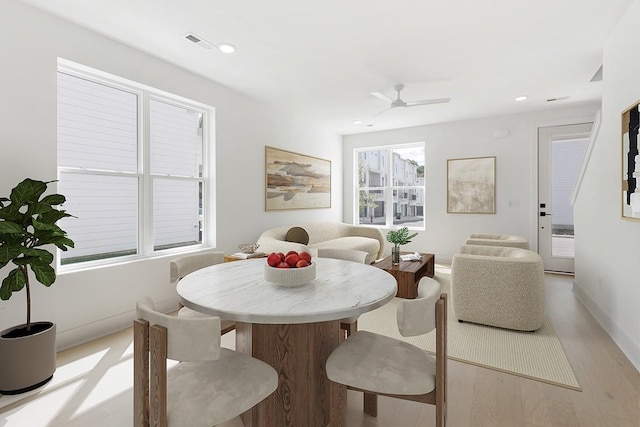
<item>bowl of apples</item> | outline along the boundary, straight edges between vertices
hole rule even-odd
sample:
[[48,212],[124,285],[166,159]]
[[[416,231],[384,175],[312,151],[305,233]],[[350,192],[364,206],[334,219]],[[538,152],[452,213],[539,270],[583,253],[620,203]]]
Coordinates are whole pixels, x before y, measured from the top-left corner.
[[285,254],[273,252],[268,255],[266,265],[265,263],[264,277],[266,281],[283,286],[296,286],[311,282],[316,276],[316,267],[312,260],[311,254],[305,251],[298,252],[296,251],[290,251]]

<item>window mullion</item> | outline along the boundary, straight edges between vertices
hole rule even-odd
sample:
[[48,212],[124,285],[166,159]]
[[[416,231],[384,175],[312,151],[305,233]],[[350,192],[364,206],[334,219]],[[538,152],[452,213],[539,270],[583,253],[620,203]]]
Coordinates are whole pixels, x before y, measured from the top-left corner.
[[139,220],[139,249],[141,254],[148,255],[153,252],[153,196],[152,191],[153,187],[153,183],[150,171],[150,97],[148,93],[144,92],[141,97],[139,108],[139,159],[138,166],[140,175]]

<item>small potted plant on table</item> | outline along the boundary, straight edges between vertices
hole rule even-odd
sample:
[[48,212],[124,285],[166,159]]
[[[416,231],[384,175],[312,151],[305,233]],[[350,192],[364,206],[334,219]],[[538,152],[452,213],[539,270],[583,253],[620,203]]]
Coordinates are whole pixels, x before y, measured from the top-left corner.
[[52,194],[42,197],[47,188],[48,182],[25,179],[12,190],[9,198],[0,197],[0,269],[11,263],[15,266],[5,277],[0,287],[0,299],[7,300],[16,292],[26,289],[26,323],[0,331],[0,394],[15,394],[31,390],[44,384],[51,379],[56,368],[56,350],[55,346],[56,326],[53,322],[31,322],[31,306],[30,269],[36,280],[47,287],[54,283],[57,275],[52,265],[54,258],[52,253],[42,247],[46,245],[54,245],[64,251],[74,246],[74,242],[68,238],[66,232],[56,225],[57,221],[71,215],[55,207],[64,203],[66,198],[59,194]]
[[409,236],[409,231],[407,227],[402,227],[401,229],[389,231],[386,236],[387,241],[394,244],[392,251],[392,265],[398,265],[400,261],[400,246],[411,242],[411,239],[415,237],[419,233],[414,233]]

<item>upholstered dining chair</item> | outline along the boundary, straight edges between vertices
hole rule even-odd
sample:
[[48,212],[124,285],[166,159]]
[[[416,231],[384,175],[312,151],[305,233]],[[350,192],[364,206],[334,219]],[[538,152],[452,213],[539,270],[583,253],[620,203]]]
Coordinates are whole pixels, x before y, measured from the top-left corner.
[[[170,264],[170,278],[172,282],[177,282],[190,273],[209,266],[224,262],[224,252],[207,252],[195,254],[182,256],[172,260]],[[180,304],[179,307],[178,317],[188,317],[192,318],[201,317],[208,317],[207,315],[193,310]],[[235,322],[230,320],[221,319],[221,333],[225,334],[235,329]]]
[[[348,249],[319,248],[311,250],[313,256],[320,257],[346,260],[361,263],[365,263],[369,254],[364,251]],[[348,337],[357,330],[357,323],[359,316],[353,316],[353,317],[342,319],[340,321],[340,328],[343,332],[340,337],[341,341]]]
[[[137,319],[134,323],[134,426],[213,426],[238,416],[266,398],[278,387],[278,376],[275,370],[267,364],[248,355],[220,347],[220,322],[219,317],[181,318],[164,314],[156,311],[152,300],[147,297],[137,302]],[[179,361],[167,370],[167,359]]]
[[440,284],[433,280],[424,280],[419,283],[418,296],[415,300],[402,300],[397,309],[397,325],[402,336],[413,336],[425,334],[436,329],[436,353],[434,357],[418,347],[400,340],[366,331],[357,331],[335,349],[326,362],[326,375],[331,381],[345,385],[350,389],[364,392],[364,412],[372,416],[377,416],[377,395],[379,395],[436,405],[436,426],[446,426],[447,396],[447,340],[446,336],[447,320],[447,294],[440,294]]

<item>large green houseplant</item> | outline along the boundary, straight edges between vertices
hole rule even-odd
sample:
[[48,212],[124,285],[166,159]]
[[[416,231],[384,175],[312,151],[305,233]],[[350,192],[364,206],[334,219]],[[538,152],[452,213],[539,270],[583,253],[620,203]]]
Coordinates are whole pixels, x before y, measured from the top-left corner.
[[48,287],[56,281],[56,272],[52,265],[55,256],[45,247],[53,245],[64,251],[74,246],[74,242],[67,237],[67,233],[55,223],[61,219],[72,215],[57,207],[65,202],[65,197],[59,194],[52,194],[42,197],[50,182],[25,179],[12,189],[9,198],[0,197],[0,270],[10,263],[14,266],[9,270],[0,287],[0,299],[7,300],[16,292],[26,289],[26,323],[18,325],[0,332],[0,393],[13,394],[29,390],[45,383],[51,378],[55,369],[55,324],[51,322],[31,322],[31,304],[30,269],[37,281]]

